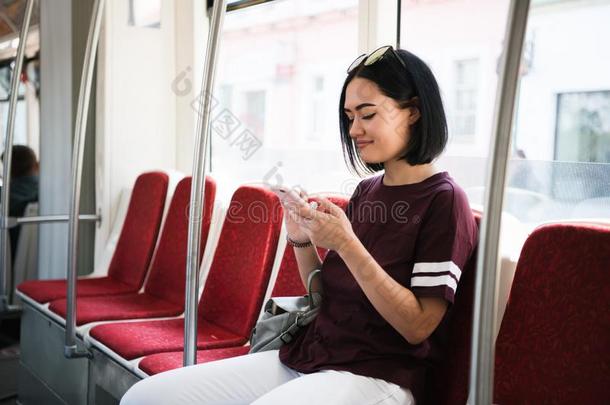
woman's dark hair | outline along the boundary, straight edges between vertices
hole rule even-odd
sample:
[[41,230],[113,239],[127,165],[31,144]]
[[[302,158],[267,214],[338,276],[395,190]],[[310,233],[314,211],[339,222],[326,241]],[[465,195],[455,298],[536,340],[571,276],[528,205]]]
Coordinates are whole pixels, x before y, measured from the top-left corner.
[[[339,109],[341,140],[345,160],[349,167],[357,174],[370,174],[383,169],[383,163],[376,163],[370,164],[361,160],[349,135],[350,123],[344,109],[347,86],[354,78],[358,77],[369,80],[376,84],[383,94],[395,100],[400,108],[417,107],[420,113],[419,119],[411,127],[410,137],[405,154],[400,157],[411,165],[416,165],[430,163],[442,153],[448,140],[448,134],[446,118],[437,82],[428,66],[420,58],[405,50],[397,49],[395,55],[402,60],[406,68],[388,51],[381,59],[369,66],[362,64],[355,68],[348,74],[341,92]],[[415,103],[413,97],[418,97]]]
[[[37,159],[34,151],[29,147],[25,145],[15,145],[12,147],[11,172],[11,178],[15,178],[32,175],[35,172],[37,164]],[[2,153],[1,159],[4,160],[4,153]]]

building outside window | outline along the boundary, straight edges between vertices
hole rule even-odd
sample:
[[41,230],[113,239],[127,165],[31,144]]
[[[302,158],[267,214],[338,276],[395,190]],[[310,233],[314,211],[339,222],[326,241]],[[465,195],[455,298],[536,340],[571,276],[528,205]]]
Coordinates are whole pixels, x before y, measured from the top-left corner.
[[[7,66],[0,67],[0,129],[5,135],[7,129],[9,108],[10,90],[13,66]],[[27,124],[26,87],[23,83],[20,83],[18,90],[19,91],[15,123],[14,144],[28,144]],[[2,138],[2,151],[4,148],[4,136]]]
[[253,91],[248,91],[244,93],[245,99],[245,110],[242,116],[244,125],[253,132],[260,142],[263,142],[265,130],[265,104],[266,92],[263,90],[257,90]]
[[[246,182],[262,182],[272,185],[299,186],[311,193],[329,191],[351,194],[358,180],[346,168],[341,147],[337,108],[346,68],[358,54],[358,0],[316,0],[302,1],[290,0],[272,2],[226,14],[222,35],[222,52],[218,61],[217,104],[214,108],[211,135],[213,177],[229,191]],[[232,98],[225,91],[229,86],[232,90]]]
[[600,163],[610,163],[610,91],[580,92],[557,94],[557,118],[555,160]]
[[324,77],[319,75],[313,77],[312,106],[312,114],[311,118],[312,126],[312,131],[307,135],[308,140],[313,141],[319,140],[322,137],[324,129],[325,112],[327,107],[324,97]]
[[455,88],[452,119],[453,127],[452,134],[457,141],[465,141],[474,139],[476,131],[477,92],[478,72],[478,59],[457,60],[454,67],[455,73]]
[[131,26],[143,28],[161,28],[161,0],[130,0],[129,5],[129,17],[128,24]]

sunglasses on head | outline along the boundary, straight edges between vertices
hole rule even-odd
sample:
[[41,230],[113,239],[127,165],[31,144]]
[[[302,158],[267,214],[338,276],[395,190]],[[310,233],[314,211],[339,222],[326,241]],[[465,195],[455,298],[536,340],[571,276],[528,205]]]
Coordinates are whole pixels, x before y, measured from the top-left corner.
[[363,63],[364,63],[364,66],[370,66],[382,59],[388,54],[393,55],[400,63],[406,70],[406,66],[402,59],[399,56],[392,46],[388,45],[387,46],[383,46],[373,51],[368,54],[363,54],[356,58],[348,68],[347,71],[348,74]]

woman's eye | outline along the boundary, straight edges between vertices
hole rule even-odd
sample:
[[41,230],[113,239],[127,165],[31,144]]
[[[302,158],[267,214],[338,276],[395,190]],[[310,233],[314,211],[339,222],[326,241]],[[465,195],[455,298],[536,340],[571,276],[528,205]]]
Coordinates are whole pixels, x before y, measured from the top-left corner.
[[[377,113],[373,113],[365,116],[362,116],[361,119],[368,120],[372,119],[376,114]],[[354,120],[354,117],[352,117],[346,116],[348,121],[348,123],[352,124]]]

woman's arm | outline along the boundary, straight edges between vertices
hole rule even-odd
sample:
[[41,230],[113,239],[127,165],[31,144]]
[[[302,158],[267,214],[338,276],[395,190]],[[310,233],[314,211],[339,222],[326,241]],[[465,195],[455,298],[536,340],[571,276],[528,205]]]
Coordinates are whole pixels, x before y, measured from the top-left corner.
[[[313,270],[321,268],[321,261],[316,249],[315,244],[311,246],[302,248],[294,247],[293,248],[299,271],[302,281],[306,290],[308,286],[308,279],[310,274]],[[292,221],[294,225],[298,225],[301,220],[298,216],[294,215],[290,210],[286,211],[288,217],[286,221]],[[321,286],[318,279],[313,281],[312,290],[317,292],[321,292]]]
[[444,299],[432,297],[428,298],[418,298],[411,291],[394,280],[374,259],[358,239],[354,238],[343,244],[338,253],[341,257],[371,303],[386,321],[391,325],[411,344],[418,344],[428,338],[437,327],[442,319],[447,309],[447,303]]
[[[314,245],[304,248],[293,247],[296,260],[298,265],[300,275],[306,290],[308,286],[308,277],[311,272],[316,269],[320,269],[322,264]],[[321,286],[319,283],[319,279],[313,281],[312,290],[316,292],[321,292]]]
[[391,325],[411,344],[418,344],[425,340],[436,328],[442,319],[447,309],[447,302],[441,298],[417,298],[411,291],[394,280],[374,259],[362,244],[353,232],[351,225],[344,212],[329,201],[321,199],[321,205],[326,212],[314,211],[306,208],[295,211],[302,221],[303,227],[311,240],[315,245],[335,250],[341,257],[371,303],[384,319]]

